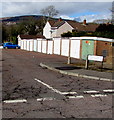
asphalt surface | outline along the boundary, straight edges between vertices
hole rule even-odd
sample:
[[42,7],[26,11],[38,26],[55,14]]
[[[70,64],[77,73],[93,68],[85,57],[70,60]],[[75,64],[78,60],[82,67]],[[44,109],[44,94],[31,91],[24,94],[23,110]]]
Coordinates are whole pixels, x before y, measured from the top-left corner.
[[4,50],[3,48],[2,55],[2,110],[2,117],[5,118],[112,118],[113,110],[112,98],[114,93],[112,86],[113,81],[104,81],[93,79],[80,77],[72,76],[67,75],[44,68],[39,65],[42,63],[59,63],[67,62],[67,58],[65,57],[54,55],[48,55],[35,52],[31,52],[20,50]]

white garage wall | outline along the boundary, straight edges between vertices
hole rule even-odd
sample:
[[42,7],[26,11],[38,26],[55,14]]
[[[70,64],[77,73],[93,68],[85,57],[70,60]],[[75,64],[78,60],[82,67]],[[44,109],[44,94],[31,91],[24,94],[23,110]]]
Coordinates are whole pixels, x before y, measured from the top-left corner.
[[30,51],[33,51],[33,40],[30,40]]
[[70,57],[76,58],[80,58],[80,40],[71,40],[71,48]]
[[23,49],[26,50],[26,40],[23,40],[24,44]]
[[70,55],[69,54],[69,39],[62,39],[62,46],[61,55],[66,56]]
[[29,40],[27,40],[27,49],[25,50],[29,51]]
[[60,43],[61,39],[59,38],[55,38],[54,41],[54,54],[60,55]]
[[21,49],[24,49],[24,41],[22,39],[21,44]]
[[38,52],[41,52],[41,40],[38,40]]
[[18,45],[21,46],[21,40],[18,40]]
[[34,40],[33,42],[34,46],[33,44],[34,48],[34,51],[37,51],[37,40]]
[[46,45],[47,41],[42,41],[42,53],[46,53]]
[[48,41],[43,39],[31,40],[23,40],[19,41],[19,43],[21,47],[21,49],[27,50],[30,51],[34,51],[50,54],[55,54],[59,55],[61,54],[63,56],[69,56],[69,42],[70,44],[69,40],[71,40],[70,55],[70,57],[75,58],[81,59],[80,58],[80,39],[73,39],[63,38],[65,39],[61,38],[55,38],[51,41]]
[[47,54],[52,54],[53,46],[53,41],[48,41],[48,50]]

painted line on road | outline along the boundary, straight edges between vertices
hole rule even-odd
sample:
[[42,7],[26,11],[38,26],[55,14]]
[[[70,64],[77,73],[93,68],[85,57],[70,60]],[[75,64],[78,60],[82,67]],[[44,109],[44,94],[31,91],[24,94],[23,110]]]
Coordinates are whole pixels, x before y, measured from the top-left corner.
[[108,90],[103,90],[103,92],[114,92],[114,89],[106,89]]
[[54,98],[48,97],[50,98],[39,98],[36,100],[40,102],[42,101],[51,100],[49,101],[54,100],[56,99]]
[[90,95],[93,97],[106,97],[108,95],[99,94],[95,94],[97,95]]
[[92,90],[90,91],[84,91],[84,93],[91,93],[89,94],[94,93],[99,93],[99,91]]
[[84,96],[66,96],[70,99],[80,98],[84,98]]
[[27,100],[25,99],[21,99],[23,100],[8,100],[2,101],[5,103],[20,103],[27,102]]
[[62,92],[58,91],[60,90],[55,89],[49,85],[45,83],[40,80],[38,80],[37,78],[33,79],[42,84],[56,93],[61,94],[62,96]]
[[69,94],[77,94],[77,92],[60,92],[64,95]]

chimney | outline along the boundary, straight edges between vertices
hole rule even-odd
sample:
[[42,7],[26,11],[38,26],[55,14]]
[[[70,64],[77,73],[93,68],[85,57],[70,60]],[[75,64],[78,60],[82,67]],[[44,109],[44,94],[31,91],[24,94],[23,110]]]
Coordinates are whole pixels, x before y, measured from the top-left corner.
[[86,25],[86,18],[83,22],[84,25]]
[[109,25],[111,23],[107,22],[106,25]]
[[59,21],[62,21],[62,18],[59,18]]

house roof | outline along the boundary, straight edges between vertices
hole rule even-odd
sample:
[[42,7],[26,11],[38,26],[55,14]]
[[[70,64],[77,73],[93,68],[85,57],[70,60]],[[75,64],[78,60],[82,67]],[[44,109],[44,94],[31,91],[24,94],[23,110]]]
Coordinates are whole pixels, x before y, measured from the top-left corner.
[[52,20],[47,21],[50,23],[51,27],[53,26],[56,21]]
[[48,22],[50,23],[51,27],[59,27],[65,23],[65,21],[61,20],[63,21],[55,20],[49,20]]
[[20,38],[23,39],[34,39],[41,38],[45,39],[46,38],[42,35],[20,35]]
[[89,31],[94,32],[99,25],[98,24],[90,23],[85,24],[73,21],[67,21],[68,24],[72,26],[75,30],[80,31]]
[[70,20],[65,20],[67,21],[63,20],[59,21],[60,20],[49,20],[48,22],[50,23],[51,27],[58,27],[62,26],[66,21],[74,30],[81,31],[89,31],[94,32],[99,25],[97,24],[91,23],[87,23],[86,25],[82,23],[80,23],[76,21]]

